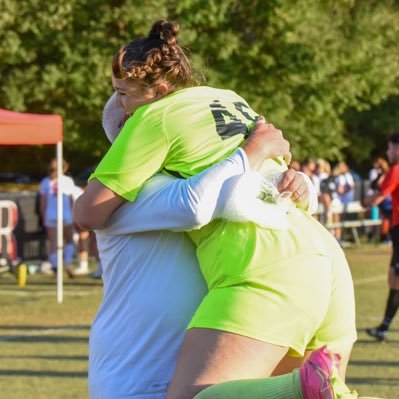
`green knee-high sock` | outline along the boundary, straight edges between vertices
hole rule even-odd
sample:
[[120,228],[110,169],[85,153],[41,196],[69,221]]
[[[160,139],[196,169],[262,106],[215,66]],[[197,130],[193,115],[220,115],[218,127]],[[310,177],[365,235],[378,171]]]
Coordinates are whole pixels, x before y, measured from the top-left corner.
[[294,370],[292,373],[274,377],[255,379],[231,381],[213,385],[204,390],[195,396],[194,399],[281,399],[303,399],[300,378],[298,370]]

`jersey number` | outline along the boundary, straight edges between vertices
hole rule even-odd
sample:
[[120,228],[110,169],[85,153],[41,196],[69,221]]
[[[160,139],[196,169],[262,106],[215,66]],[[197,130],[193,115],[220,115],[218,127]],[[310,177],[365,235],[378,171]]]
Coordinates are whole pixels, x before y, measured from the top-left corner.
[[[223,139],[239,134],[243,134],[245,138],[249,135],[248,126],[240,119],[235,115],[229,112],[227,108],[222,105],[219,100],[215,100],[210,106],[213,117],[215,121],[216,126],[216,130],[220,137]],[[235,108],[242,116],[246,121],[256,122],[257,117],[253,117],[245,110],[250,108],[244,103],[238,102],[233,103]]]

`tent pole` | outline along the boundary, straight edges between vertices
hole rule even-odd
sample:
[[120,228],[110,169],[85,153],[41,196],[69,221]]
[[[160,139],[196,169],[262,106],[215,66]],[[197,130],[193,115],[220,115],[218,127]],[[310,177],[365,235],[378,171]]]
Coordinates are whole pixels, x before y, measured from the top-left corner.
[[57,171],[57,187],[58,185],[57,194],[57,302],[62,304],[63,300],[63,195],[62,178],[63,172],[62,168],[63,164],[62,141],[58,141],[56,145]]

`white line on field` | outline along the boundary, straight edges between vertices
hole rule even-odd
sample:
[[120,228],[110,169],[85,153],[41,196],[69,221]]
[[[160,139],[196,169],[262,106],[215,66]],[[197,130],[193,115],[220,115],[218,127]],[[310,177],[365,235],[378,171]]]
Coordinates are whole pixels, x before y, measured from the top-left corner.
[[[71,327],[64,327],[47,329],[35,330],[30,331],[25,333],[11,336],[6,336],[0,337],[0,342],[8,342],[20,339],[21,337],[24,338],[53,334],[62,333],[67,331],[83,329],[80,327],[69,326]],[[27,296],[31,295],[42,296],[53,296],[55,292],[51,291],[36,291],[0,290],[0,295],[6,295]],[[387,276],[384,274],[356,280],[354,283],[355,286],[371,284],[372,283],[386,280]],[[90,291],[64,291],[64,295],[86,296],[93,293]],[[358,315],[356,319],[366,319],[370,321],[371,315],[367,315],[367,317],[363,317]],[[373,319],[377,320],[377,317],[373,317]]]
[[371,283],[377,282],[379,281],[383,281],[387,280],[387,275],[385,274],[383,275],[379,275],[366,278],[360,279],[354,281],[354,286],[365,285]]
[[[0,295],[5,295],[26,296],[52,296],[56,295],[55,290],[53,291],[32,291],[10,290],[0,290]],[[92,294],[92,292],[90,291],[68,291],[64,290],[64,295],[71,296],[87,296]]]
[[47,329],[33,330],[27,332],[22,334],[15,335],[11,335],[0,337],[0,342],[7,342],[17,340],[21,338],[27,338],[37,336],[53,334],[62,333],[67,331],[76,330],[80,330],[85,329],[85,328],[73,326],[68,326],[70,327],[63,327]]
[[[28,296],[32,295],[39,296],[51,296],[55,295],[53,291],[32,291],[10,290],[0,290],[0,295],[5,295]],[[354,286],[366,285],[372,283],[386,280],[388,276],[384,275],[378,275],[366,278],[354,280]],[[68,296],[87,296],[92,294],[92,291],[70,291],[64,290],[64,294]]]

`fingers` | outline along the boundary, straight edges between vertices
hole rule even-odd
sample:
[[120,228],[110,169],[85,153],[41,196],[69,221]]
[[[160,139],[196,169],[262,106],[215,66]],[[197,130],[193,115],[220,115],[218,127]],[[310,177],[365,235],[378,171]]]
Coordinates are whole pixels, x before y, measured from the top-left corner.
[[281,156],[284,160],[287,165],[291,162],[292,156],[290,150],[290,145],[289,141],[285,139],[281,130],[275,128],[273,124],[269,124],[265,126],[270,136],[268,137],[273,137],[273,141],[270,141],[269,149],[271,152],[269,155],[269,157],[273,158]]
[[288,151],[288,152],[283,155],[283,158],[287,166],[288,165],[291,163],[292,156],[291,152]]
[[288,141],[284,138],[281,130],[275,128],[273,124],[267,124],[264,117],[261,115],[255,124],[251,134],[242,147],[248,156],[248,159],[251,169],[257,170],[261,167],[264,160],[280,157],[283,157],[285,162],[289,164],[291,160],[290,145]]
[[276,138],[276,144],[278,145],[275,149],[275,153],[273,157],[277,157],[279,156],[283,157],[284,160],[287,165],[289,165],[291,161],[292,157],[292,155],[290,151],[290,145],[289,141],[284,138],[283,133],[280,129],[274,128],[276,127],[272,124],[268,124],[267,127],[270,133],[274,134]]
[[280,149],[279,147],[280,154],[276,153],[275,157],[276,156],[282,156],[287,166],[291,163],[292,155],[290,151],[290,144],[288,140],[284,139],[283,132],[279,129],[275,128],[275,126],[271,123],[266,126],[273,132],[273,133],[279,137],[280,141]]
[[307,200],[309,196],[309,188],[303,176],[299,173],[298,173],[293,169],[288,169],[284,174],[282,178],[277,187],[280,192],[287,192],[291,193],[291,199],[295,202],[302,202]]
[[264,116],[260,115],[257,120],[255,124],[266,124],[266,120]]
[[299,203],[306,201],[307,201],[308,197],[309,197],[307,184],[306,186],[301,187],[303,186],[297,188],[291,195],[291,198],[294,202]]
[[[292,169],[288,169],[284,174],[277,187],[280,192],[286,191],[290,191],[291,193],[290,186],[292,185],[295,178],[295,171]],[[295,191],[295,189],[291,191]]]

